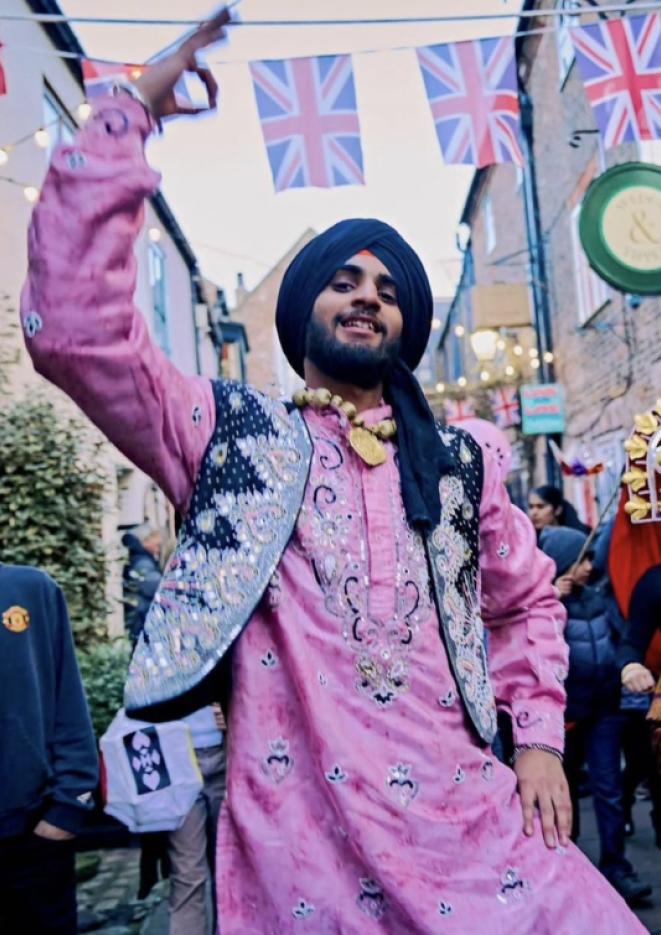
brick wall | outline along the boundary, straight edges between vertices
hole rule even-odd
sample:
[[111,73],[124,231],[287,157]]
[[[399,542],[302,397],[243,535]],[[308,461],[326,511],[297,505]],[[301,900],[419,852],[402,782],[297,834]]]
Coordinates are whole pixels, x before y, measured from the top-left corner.
[[[526,40],[519,56],[519,66],[534,108],[534,154],[547,272],[557,379],[565,386],[567,403],[567,429],[562,444],[567,452],[608,460],[610,471],[596,482],[602,503],[618,475],[623,439],[630,429],[634,414],[650,406],[661,393],[661,298],[647,298],[634,310],[622,294],[610,289],[598,277],[591,278],[576,238],[576,214],[590,181],[611,165],[642,158],[637,145],[620,146],[604,152],[596,132],[596,125],[575,63],[561,76],[556,34],[552,32]],[[483,284],[529,280],[524,208],[515,168],[507,165],[479,172],[467,204],[476,281]],[[485,203],[490,199],[494,217],[495,245],[488,252]],[[568,145],[574,132],[584,130],[577,147]],[[554,0],[540,0],[542,9],[554,6]],[[532,26],[548,26],[548,20],[538,20]],[[568,487],[567,494],[575,499],[579,494]]]
[[[611,165],[641,158],[637,146],[620,146],[603,153],[596,133],[582,135],[577,149],[567,144],[572,133],[578,130],[594,130],[596,125],[575,63],[561,86],[555,34],[548,34],[523,49],[528,66],[527,84],[534,106],[535,157],[541,218],[545,239],[557,376],[566,388],[568,417],[564,448],[592,449],[598,454],[601,441],[613,433],[629,431],[634,413],[649,406],[661,392],[661,299],[647,298],[636,311],[628,306],[624,296],[612,289],[594,301],[607,300],[582,322],[577,271],[577,253],[572,226],[573,210],[578,206],[592,178]],[[551,6],[550,0],[540,5]]]

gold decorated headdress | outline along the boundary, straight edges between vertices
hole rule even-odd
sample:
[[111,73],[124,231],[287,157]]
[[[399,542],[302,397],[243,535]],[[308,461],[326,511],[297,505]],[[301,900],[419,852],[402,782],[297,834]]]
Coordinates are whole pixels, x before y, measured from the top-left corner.
[[621,481],[628,487],[628,499],[623,507],[631,520],[635,524],[661,521],[661,399],[658,399],[653,409],[634,417],[634,429],[624,445],[626,452],[626,469]]

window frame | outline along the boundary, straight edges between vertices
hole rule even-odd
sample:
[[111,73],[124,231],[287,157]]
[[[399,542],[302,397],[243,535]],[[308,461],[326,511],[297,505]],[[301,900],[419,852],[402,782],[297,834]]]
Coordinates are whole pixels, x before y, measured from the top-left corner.
[[559,89],[563,89],[575,63],[575,52],[571,36],[571,29],[578,21],[575,14],[568,12],[579,7],[578,0],[556,0],[555,9],[566,11],[555,18],[555,35],[558,58],[559,76]]
[[[580,240],[579,227],[579,222],[581,202],[572,209],[570,217],[575,286],[577,302],[577,315],[580,326],[584,326],[606,306],[612,300],[612,291],[605,281],[594,272],[590,266]],[[589,295],[593,292],[596,298],[594,306],[590,308]]]
[[487,255],[491,255],[496,248],[497,242],[497,236],[495,214],[493,206],[493,199],[490,193],[486,192],[482,202],[485,236],[485,250]]
[[73,142],[75,133],[78,128],[76,122],[52,87],[48,82],[44,82],[41,99],[42,103],[43,127],[49,134],[49,144],[44,150],[49,160],[55,147],[65,143]]
[[154,338],[157,344],[168,357],[171,355],[171,346],[169,322],[169,313],[167,297],[167,269],[165,252],[159,244],[149,241],[148,246],[148,274],[151,298],[152,318],[152,327]]

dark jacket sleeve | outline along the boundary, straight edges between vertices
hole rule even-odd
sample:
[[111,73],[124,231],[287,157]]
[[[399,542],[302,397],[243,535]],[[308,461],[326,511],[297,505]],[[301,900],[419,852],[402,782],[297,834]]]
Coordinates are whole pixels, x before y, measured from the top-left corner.
[[632,662],[644,663],[645,656],[661,618],[661,567],[657,566],[648,571],[640,580],[634,589],[630,603],[629,620],[618,650],[618,663],[621,668]]
[[95,739],[75,653],[65,600],[59,587],[55,587],[52,598],[52,617],[54,624],[54,642],[56,667],[55,706],[52,735],[50,745],[50,763],[53,774],[49,799],[43,818],[56,826],[75,833],[83,823],[86,811],[92,807],[92,795],[98,780],[98,759]]

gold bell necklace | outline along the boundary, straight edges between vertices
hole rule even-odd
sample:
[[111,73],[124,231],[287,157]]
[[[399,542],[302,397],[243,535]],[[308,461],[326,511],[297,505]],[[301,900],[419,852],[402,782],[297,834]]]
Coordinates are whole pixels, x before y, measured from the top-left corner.
[[395,419],[385,419],[371,426],[365,425],[363,417],[358,414],[356,406],[352,402],[343,400],[341,396],[332,394],[327,388],[303,389],[296,391],[293,396],[293,402],[300,409],[308,405],[317,409],[331,408],[345,415],[351,425],[349,436],[349,445],[368,466],[377,466],[386,462],[387,454],[383,441],[394,437],[397,430]]

